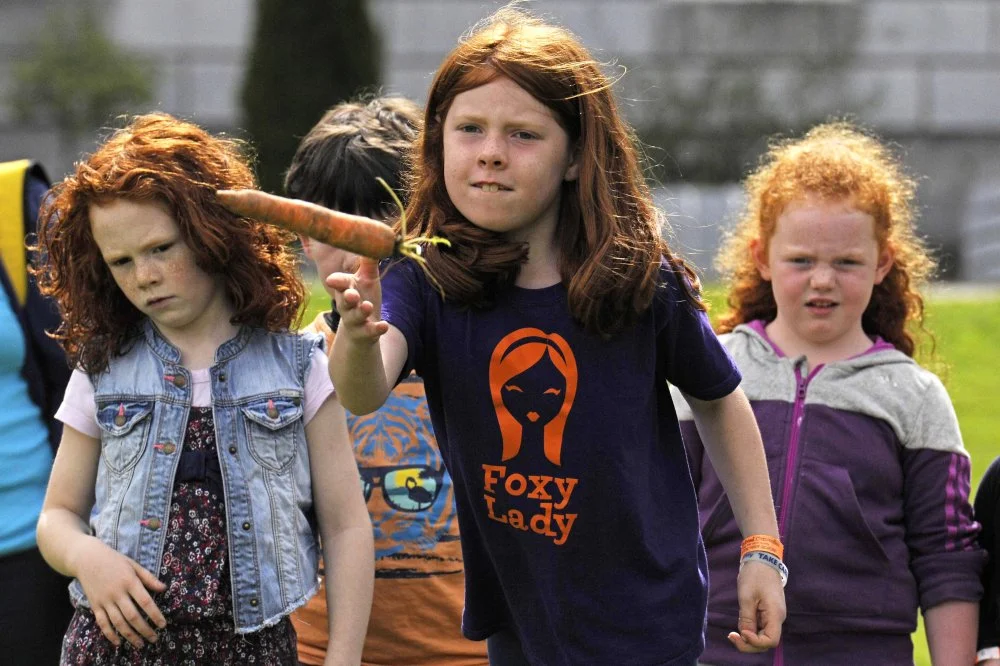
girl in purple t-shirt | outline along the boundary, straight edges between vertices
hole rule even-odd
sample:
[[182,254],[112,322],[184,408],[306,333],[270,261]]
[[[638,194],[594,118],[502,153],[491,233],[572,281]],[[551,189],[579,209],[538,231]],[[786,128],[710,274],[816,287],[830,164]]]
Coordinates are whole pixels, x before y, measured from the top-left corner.
[[[734,502],[744,534],[780,550],[761,442],[734,366],[708,326],[692,269],[661,240],[661,217],[644,182],[633,138],[598,64],[569,32],[505,7],[459,44],[441,65],[432,86],[417,150],[408,219],[414,234],[447,237],[451,247],[431,246],[424,255],[428,276],[411,260],[391,266],[380,281],[377,265],[365,260],[356,274],[336,273],[327,279],[343,319],[332,352],[331,375],[346,407],[361,415],[380,407],[392,386],[412,368],[423,375],[437,439],[454,482],[467,580],[463,631],[470,639],[486,640],[491,664],[693,664],[702,651],[707,579],[695,498],[667,382],[691,395],[702,431]],[[738,583],[742,617],[729,638],[740,651],[763,651],[778,643],[784,612],[780,552],[745,567]]]

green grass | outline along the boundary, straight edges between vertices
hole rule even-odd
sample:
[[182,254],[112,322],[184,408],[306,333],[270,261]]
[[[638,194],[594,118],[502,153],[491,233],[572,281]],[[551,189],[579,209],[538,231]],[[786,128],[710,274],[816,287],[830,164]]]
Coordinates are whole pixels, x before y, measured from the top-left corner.
[[318,279],[312,282],[307,282],[307,287],[309,287],[309,295],[302,319],[302,325],[305,326],[312,322],[318,313],[331,309],[332,304],[331,298],[325,291]]
[[[927,365],[940,375],[949,392],[959,420],[965,446],[971,455],[973,493],[989,463],[999,454],[1000,412],[994,403],[997,392],[996,368],[1000,366],[1000,344],[994,338],[1000,325],[1000,290],[977,297],[944,296],[932,291],[927,300],[926,328],[935,336],[936,344],[933,360]],[[309,323],[319,311],[329,307],[330,299],[317,282],[302,322]],[[914,635],[916,666],[931,666],[922,624]],[[714,318],[725,311],[724,292],[717,286],[708,286],[704,295],[712,307],[711,313]]]
[[[1000,347],[993,338],[1000,323],[1000,297],[975,300],[932,300],[928,305],[927,327],[933,332],[937,340],[937,355],[945,364],[944,370],[938,370],[948,389],[958,417],[965,445],[972,457],[972,480],[974,491],[987,467],[1000,451],[996,439],[1000,431],[1000,413],[995,406],[996,386],[995,372],[1000,362]],[[915,659],[917,666],[931,666],[922,624],[914,636]]]

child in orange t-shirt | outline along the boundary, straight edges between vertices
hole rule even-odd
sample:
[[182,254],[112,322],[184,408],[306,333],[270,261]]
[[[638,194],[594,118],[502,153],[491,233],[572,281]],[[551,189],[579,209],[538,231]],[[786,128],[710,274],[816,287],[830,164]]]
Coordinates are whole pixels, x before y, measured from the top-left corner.
[[[470,666],[487,664],[485,643],[466,640],[460,633],[465,579],[451,482],[433,434],[422,380],[413,374],[398,385],[382,408],[366,416],[348,415],[348,423],[375,535],[376,555],[375,592],[362,663],[385,665]],[[330,109],[301,142],[284,181],[287,195],[338,210],[384,220],[396,212],[388,191],[375,180],[380,176],[393,190],[402,191],[402,166],[420,124],[420,109],[405,98],[380,97],[367,101],[347,102]],[[304,664],[321,665],[326,652],[326,606],[322,592],[291,617],[298,634],[299,661]],[[302,237],[303,249],[323,277],[337,271],[353,270],[358,256]],[[331,345],[340,319],[335,310],[320,313],[308,329],[325,334]]]

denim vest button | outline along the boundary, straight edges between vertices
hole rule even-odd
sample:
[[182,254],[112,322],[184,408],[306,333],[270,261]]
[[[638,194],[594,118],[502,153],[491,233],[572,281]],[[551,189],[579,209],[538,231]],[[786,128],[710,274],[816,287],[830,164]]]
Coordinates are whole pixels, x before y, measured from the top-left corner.
[[149,529],[154,531],[160,528],[162,522],[157,518],[151,518],[146,520],[140,521],[140,524]]
[[249,602],[252,607],[257,607],[259,602],[257,598],[251,598]]
[[236,455],[237,451],[237,447],[235,446],[230,446],[229,449],[229,453],[233,455]]
[[246,531],[248,531],[251,529],[251,525],[249,522],[245,522],[242,524],[242,528]]
[[181,375],[175,375],[172,381],[174,385],[179,388],[184,388],[187,384],[186,378]]
[[292,400],[293,405],[298,406],[299,406],[301,402],[300,398],[296,397],[295,396]]
[[220,372],[218,376],[218,380],[221,382],[225,382],[226,380],[226,375],[224,372]]
[[172,443],[163,443],[159,448],[161,452],[168,455],[174,453],[176,450],[176,445]]

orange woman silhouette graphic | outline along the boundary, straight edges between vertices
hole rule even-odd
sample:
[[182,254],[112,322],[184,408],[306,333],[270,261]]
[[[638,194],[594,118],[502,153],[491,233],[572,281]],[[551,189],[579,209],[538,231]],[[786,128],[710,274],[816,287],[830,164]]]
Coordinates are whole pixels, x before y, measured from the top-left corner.
[[510,460],[520,452],[525,426],[541,427],[543,431],[543,451],[546,458],[555,465],[561,465],[561,452],[565,425],[576,395],[578,379],[575,357],[567,342],[557,334],[548,334],[536,328],[524,328],[513,331],[503,338],[494,349],[489,366],[489,381],[492,398],[503,440],[502,461]]

